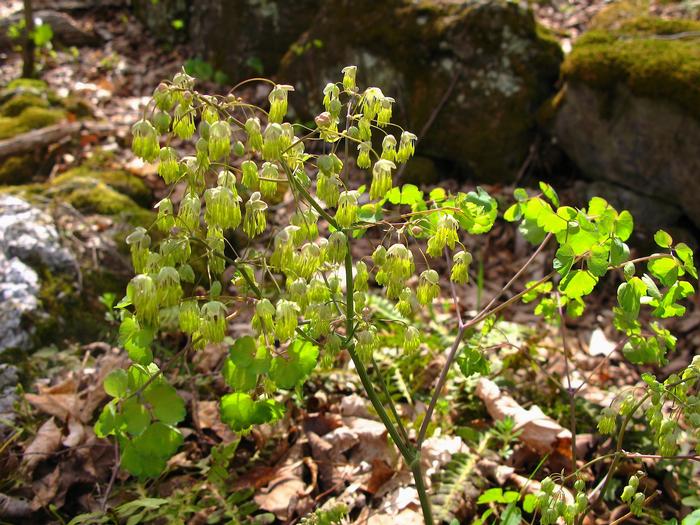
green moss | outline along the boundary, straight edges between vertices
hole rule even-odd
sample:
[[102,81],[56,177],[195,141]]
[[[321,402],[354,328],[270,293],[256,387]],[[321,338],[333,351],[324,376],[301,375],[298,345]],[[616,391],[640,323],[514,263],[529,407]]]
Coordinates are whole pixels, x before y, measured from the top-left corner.
[[33,93],[23,92],[25,93],[19,93],[12,96],[0,106],[0,115],[7,117],[14,117],[19,116],[26,108],[33,107],[47,108],[49,105],[48,101],[43,97]]
[[700,23],[688,20],[666,20],[655,18],[643,17],[624,22],[618,30],[593,30],[583,35],[578,41],[562,66],[562,73],[566,79],[582,82],[601,91],[611,91],[618,85],[624,85],[636,96],[663,99],[676,104],[700,119],[700,39],[691,35],[685,38],[678,34],[700,31]]
[[62,120],[65,114],[62,110],[37,107],[28,107],[21,112],[18,116],[12,117],[0,117],[0,140],[8,138],[32,130],[55,124]]
[[139,207],[131,198],[116,191],[105,183],[97,183],[92,185],[83,187],[78,187],[72,191],[66,198],[67,202],[80,211],[86,213],[109,215],[117,215],[123,212],[127,212]]
[[68,112],[74,115],[79,119],[87,118],[93,116],[93,109],[87,101],[80,97],[71,95],[60,101],[61,106]]
[[37,164],[32,155],[25,155],[23,156],[13,156],[1,161],[0,162],[0,185],[7,185],[27,183],[36,174]]
[[45,91],[49,88],[47,84],[44,80],[25,78],[18,78],[10,81],[6,87],[7,90],[25,90],[41,92]]
[[85,166],[81,166],[70,170],[60,175],[51,181],[51,185],[55,187],[64,185],[69,182],[78,185],[91,186],[97,182],[101,182],[108,185],[113,189],[129,197],[139,205],[145,207],[150,207],[153,199],[151,191],[142,179],[124,170],[96,170]]

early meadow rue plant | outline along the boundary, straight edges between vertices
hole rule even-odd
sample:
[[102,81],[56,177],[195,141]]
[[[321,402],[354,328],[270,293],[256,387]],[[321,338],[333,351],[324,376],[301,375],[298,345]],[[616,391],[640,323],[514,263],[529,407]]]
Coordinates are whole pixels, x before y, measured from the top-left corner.
[[[459,361],[464,375],[489,371],[480,346],[464,345],[482,326],[516,301],[533,302],[537,314],[548,320],[581,315],[588,295],[608,272],[620,270],[624,279],[618,290],[613,324],[625,336],[622,352],[634,364],[663,364],[677,339],[659,323],[641,316],[642,309],[657,320],[685,314],[681,301],[695,291],[687,277],[698,279],[691,249],[661,231],[655,238],[662,252],[631,261],[626,242],[634,229],[631,215],[596,197],[583,209],[561,206],[554,190],[544,183],[533,196],[518,188],[504,219],[519,222],[521,234],[541,251],[550,241],[558,245],[550,274],[503,299],[512,281],[469,320],[463,319],[454,288],[470,283],[469,236],[488,233],[498,216],[497,201],[484,190],[452,194],[440,189],[425,195],[417,186],[396,184],[396,167],[413,157],[418,137],[392,123],[394,100],[376,87],[358,88],[356,66],[343,68],[341,81],[325,86],[322,112],[316,117],[314,130],[285,121],[291,86],[271,83],[268,109],[254,107],[235,95],[209,96],[194,90],[194,80],[183,72],[158,86],[153,95],[153,110],[133,126],[133,152],[148,161],[158,161],[158,173],[167,184],[180,184],[184,192],[177,206],[169,196],[158,203],[156,225],[162,239],[155,244],[146,228],[137,228],[127,239],[136,273],[118,307],[121,312],[120,340],[132,363],[127,370],[116,370],[105,379],[105,389],[111,397],[94,428],[98,437],[114,436],[120,445],[121,467],[137,477],[157,477],[184,441],[178,426],[186,416],[184,402],[167,380],[152,349],[159,334],[180,328],[188,340],[175,356],[183,357],[210,343],[224,343],[230,350],[222,371],[230,392],[220,399],[221,419],[238,433],[283,417],[285,393],[299,389],[319,363],[329,367],[341,351],[347,352],[375,410],[412,473],[426,523],[434,522],[421,464],[421,447],[433,428],[429,425],[451,368],[465,350],[470,358]],[[456,306],[456,334],[422,419],[410,436],[390,399],[381,400],[367,369],[389,335],[374,322],[370,289],[377,289],[395,310],[390,324],[403,353],[420,352],[423,335],[414,324],[415,316],[432,305],[449,288]],[[688,367],[659,382],[651,373],[644,376],[647,388],[602,412],[598,428],[602,434],[622,433],[634,415],[646,414],[660,455],[675,454],[680,432],[697,434],[700,411],[696,387],[700,373],[699,357]],[[564,502],[561,488],[547,477],[537,502],[543,523],[573,523],[591,507],[584,481],[575,474],[575,500]],[[252,336],[236,337],[229,329],[229,316],[246,304],[252,311]],[[292,192],[295,208],[286,225],[267,220],[282,191]],[[378,230],[378,244],[370,256],[356,261],[352,243],[371,230]],[[635,514],[644,512],[636,478],[631,478],[622,497]],[[346,175],[349,162],[371,173],[370,189],[354,187]],[[192,141],[196,155],[181,155],[168,144],[173,136]],[[626,455],[619,439],[601,495]],[[434,265],[439,261],[451,269],[442,279]],[[237,248],[231,244],[233,230],[239,231]],[[645,264],[647,270],[640,277],[637,267]]]

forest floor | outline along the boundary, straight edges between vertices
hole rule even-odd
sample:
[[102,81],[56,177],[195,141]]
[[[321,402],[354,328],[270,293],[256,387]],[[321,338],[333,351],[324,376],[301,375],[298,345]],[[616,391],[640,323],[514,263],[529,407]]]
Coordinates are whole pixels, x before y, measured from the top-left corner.
[[[50,348],[29,358],[34,375],[23,379],[25,394],[19,408],[15,431],[0,447],[0,522],[18,523],[112,523],[236,523],[248,517],[258,523],[298,523],[301,517],[332,500],[348,505],[353,523],[421,524],[417,495],[409,476],[364,397],[359,380],[343,357],[330,369],[315,374],[302,391],[287,398],[288,415],[282,420],[239,437],[220,421],[216,399],[227,390],[220,372],[227,348],[209,346],[168,371],[188,405],[190,415],[185,422],[185,445],[158,480],[140,483],[118,469],[116,445],[93,436],[92,425],[107,397],[100,384],[108,372],[128,362],[117,346],[117,326],[107,318],[105,338],[90,344]],[[444,516],[469,524],[490,511],[489,524],[506,509],[505,491],[535,493],[543,475],[567,471],[613,450],[613,441],[597,435],[595,415],[630,385],[640,385],[642,369],[630,365],[621,354],[610,313],[620,275],[610,275],[583,316],[557,327],[543,324],[528,304],[506,311],[489,339],[492,381],[450,377],[434,435],[424,445],[424,458],[435,492],[454,500],[444,504]],[[52,177],[108,151],[111,164],[143,177],[158,200],[166,192],[153,167],[134,157],[129,148],[129,129],[141,114],[156,84],[177,72],[190,54],[185,44],[169,49],[159,46],[124,8],[71,12],[82,26],[95,29],[106,41],[100,48],[80,48],[77,55],[62,49],[43,59],[41,76],[58,94],[78,94],[92,104],[95,120],[111,123],[112,131],[63,149],[51,173]],[[378,353],[372,372],[389,383],[389,389],[407,420],[424,413],[430,389],[445,358],[443,350],[456,331],[456,311],[447,297],[422,319],[421,329],[434,334],[432,346],[399,367],[393,348]],[[511,225],[501,221],[471,246],[480,273],[476,284],[459,293],[462,315],[476,314],[531,257],[533,250]],[[616,482],[619,489],[628,475],[642,468],[648,474],[643,481],[648,494],[660,492],[654,504],[660,515],[680,517],[679,510],[699,506],[697,471],[667,468],[651,458],[629,463]],[[537,17],[560,36],[566,49],[606,1],[537,3]],[[663,379],[686,365],[700,346],[700,306],[696,299],[685,319],[667,325],[679,338],[678,350],[656,375]],[[550,271],[553,246],[542,249],[514,289]],[[627,514],[629,508],[611,500],[584,521],[587,525],[609,523]],[[0,86],[19,76],[21,61],[15,53],[0,67]],[[231,327],[236,334],[250,334],[249,312],[242,311]],[[512,187],[486,186],[501,203],[511,202]],[[604,466],[598,463],[582,470],[588,480],[600,479]],[[360,256],[370,254],[378,239],[367,238],[356,246]],[[447,180],[446,189],[471,192],[473,184]],[[571,183],[561,194],[562,201],[576,201],[578,188]],[[260,103],[267,93],[250,88],[241,96]],[[294,205],[288,195],[277,208],[279,221]],[[162,341],[164,355],[173,355],[181,340]],[[537,438],[552,433],[560,436],[543,451]],[[13,0],[0,7],[0,16],[10,13],[20,2]],[[503,493],[490,500],[478,496],[498,487]],[[520,183],[535,185],[534,174],[527,173]],[[223,90],[221,86],[206,83],[201,90]],[[570,405],[576,412],[576,427],[571,428]],[[196,371],[196,381],[184,379],[184,372]],[[645,446],[642,431],[631,436]],[[449,481],[445,472],[456,472],[460,478]]]

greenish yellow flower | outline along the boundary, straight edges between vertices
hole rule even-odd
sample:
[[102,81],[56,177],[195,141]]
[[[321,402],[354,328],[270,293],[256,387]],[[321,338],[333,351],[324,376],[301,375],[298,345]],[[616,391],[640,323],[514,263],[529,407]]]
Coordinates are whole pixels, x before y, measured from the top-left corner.
[[231,128],[225,121],[215,121],[211,126],[209,131],[208,148],[209,156],[211,160],[217,160],[222,158],[226,158],[229,156],[231,147]]
[[343,191],[339,196],[335,219],[340,226],[344,228],[348,228],[353,225],[356,220],[358,211],[358,205],[359,193],[355,190],[350,191]]
[[182,289],[180,283],[180,278],[179,274],[175,268],[171,266],[164,266],[158,273],[156,280],[158,301],[161,306],[168,307],[175,306],[180,300],[182,296]]
[[269,121],[273,123],[281,123],[287,111],[288,101],[288,93],[294,90],[293,86],[287,85],[281,85],[277,84],[272,90],[269,95],[270,108],[269,115]]
[[142,273],[145,268],[148,256],[151,239],[144,227],[137,227],[133,232],[126,237],[126,243],[130,246],[130,250],[132,258],[132,262],[134,269],[137,273]]
[[357,150],[358,148],[357,166],[362,169],[368,169],[371,165],[370,153],[372,149],[372,145],[370,141],[364,141],[358,144]]
[[262,200],[259,192],[254,192],[248,201],[245,205],[245,214],[243,224],[243,230],[250,239],[258,235],[264,231],[266,226],[266,216],[267,204]]
[[329,260],[334,263],[339,263],[343,262],[347,253],[347,236],[341,231],[333,231],[328,238],[328,246],[327,255]]
[[432,303],[432,301],[438,297],[440,291],[439,282],[439,276],[435,270],[430,269],[422,272],[419,278],[419,282],[416,295],[419,303],[426,306]]
[[156,130],[151,123],[143,119],[135,123],[131,129],[133,137],[132,144],[132,149],[135,154],[148,162],[154,161],[158,156],[160,150],[158,136]]
[[166,197],[157,203],[154,207],[159,211],[155,223],[156,227],[163,232],[169,232],[175,225],[174,209],[172,201]]
[[263,147],[263,137],[261,131],[261,127],[260,120],[256,117],[252,117],[247,119],[244,126],[248,137],[247,144],[247,149],[254,151],[261,151]]
[[288,340],[293,336],[298,325],[299,306],[295,303],[289,300],[281,299],[277,304],[275,320],[275,336],[280,342],[284,342]]
[[470,252],[460,251],[454,254],[450,278],[452,282],[459,284],[467,284],[469,279],[469,268],[472,261],[472,256]]
[[175,108],[173,124],[173,132],[180,138],[184,140],[190,139],[193,135],[195,131],[194,118],[194,111],[187,105],[180,104]]
[[200,224],[200,198],[195,194],[189,193],[181,200],[178,216],[178,226],[186,229],[192,232],[197,230]]
[[377,123],[380,127],[384,127],[389,124],[392,116],[392,104],[396,101],[391,97],[383,97],[380,101],[380,106],[377,115]]
[[428,240],[427,253],[433,257],[437,257],[441,255],[444,248],[448,246],[453,250],[458,239],[458,232],[459,223],[452,215],[446,214],[441,214],[438,219],[436,230],[434,235]]
[[282,151],[284,150],[285,140],[285,132],[283,127],[277,123],[271,123],[266,128],[264,134],[264,139],[262,149],[263,160],[272,161],[279,159]]
[[190,335],[191,335],[199,330],[200,320],[200,312],[198,304],[195,300],[188,300],[181,303],[179,309],[179,326],[182,331]]
[[258,170],[257,166],[255,162],[251,160],[247,160],[242,163],[241,167],[242,171],[242,185],[251,190],[257,190],[259,186],[259,179]]
[[397,153],[396,148],[397,143],[396,139],[393,135],[389,134],[384,137],[382,144],[382,153],[381,158],[391,161],[395,161]]
[[209,301],[201,307],[200,331],[205,340],[212,343],[217,343],[224,340],[226,329],[226,308],[224,304],[218,301]]
[[279,176],[279,170],[276,164],[269,162],[264,162],[262,166],[261,177],[259,180],[259,186],[262,196],[268,199],[276,195],[277,191]]
[[396,166],[391,160],[381,159],[374,164],[372,172],[372,180],[370,190],[370,198],[374,200],[384,198],[386,194],[391,190],[393,185],[392,176],[392,170],[396,168]]
[[175,150],[170,147],[165,147],[160,150],[159,155],[158,173],[164,180],[166,184],[170,184],[176,181],[179,176],[179,168],[178,159]]
[[356,87],[356,80],[357,66],[347,66],[342,69],[343,77],[343,86],[345,90],[350,91],[355,91]]
[[207,189],[204,194],[205,202],[206,206],[205,211],[205,220],[208,225],[213,226],[217,226],[223,230],[228,228],[235,229],[240,225],[241,221],[240,197],[227,187],[221,186]]
[[396,158],[396,161],[400,163],[405,163],[414,155],[415,151],[415,144],[417,140],[417,136],[409,131],[403,131],[400,140],[399,147]]

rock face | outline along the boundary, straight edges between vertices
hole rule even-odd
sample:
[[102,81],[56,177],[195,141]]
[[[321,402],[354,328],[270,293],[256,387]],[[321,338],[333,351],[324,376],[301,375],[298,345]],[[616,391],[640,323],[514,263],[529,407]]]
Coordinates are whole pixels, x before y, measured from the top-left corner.
[[195,52],[218,69],[222,70],[233,82],[259,75],[269,76],[276,73],[280,60],[290,47],[312,23],[314,16],[323,2],[319,0],[296,0],[292,2],[288,0],[199,0],[192,3],[190,14],[190,38]]
[[33,328],[30,318],[39,311],[40,278],[35,268],[55,272],[65,272],[75,274],[77,267],[76,259],[60,243],[58,233],[50,217],[22,199],[10,196],[0,196],[0,355],[8,350],[27,350],[32,346]]
[[451,161],[460,167],[463,175],[470,175],[480,181],[508,181],[515,177],[526,156],[535,132],[534,112],[551,93],[559,73],[561,54],[558,44],[543,35],[529,11],[514,3],[496,0],[469,2],[390,0],[379,2],[367,0],[336,0],[323,3],[310,28],[284,57],[278,78],[294,84],[298,90],[290,100],[313,112],[320,107],[319,89],[329,82],[338,82],[342,66],[357,65],[360,84],[380,86],[385,94],[398,99],[394,120],[418,134],[454,82],[451,94],[437,114],[432,126],[418,144],[421,155]]
[[[697,149],[700,142],[700,40],[697,36],[700,23],[688,21],[669,21],[643,18],[622,23],[618,29],[593,31],[581,37],[562,68],[566,83],[549,108],[551,130],[558,143],[588,178],[618,185],[625,193],[633,192],[652,199],[666,209],[674,207],[689,218],[696,226],[700,226],[700,209],[697,205],[697,197],[700,193],[700,157]],[[686,38],[671,35],[690,34]]]
[[9,425],[15,422],[16,416],[14,405],[18,401],[17,386],[19,380],[17,367],[7,364],[0,364],[0,437],[4,438],[12,429]]

